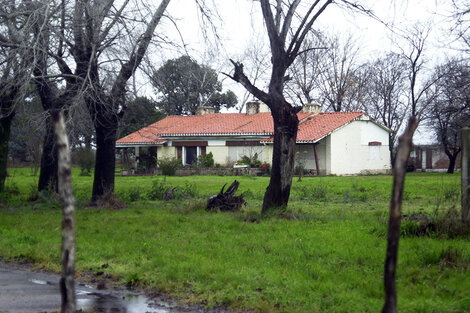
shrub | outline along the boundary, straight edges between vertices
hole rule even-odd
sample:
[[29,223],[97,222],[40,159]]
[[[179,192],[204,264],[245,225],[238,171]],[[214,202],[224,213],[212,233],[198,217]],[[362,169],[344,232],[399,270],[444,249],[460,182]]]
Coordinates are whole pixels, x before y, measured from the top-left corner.
[[92,150],[88,148],[83,148],[81,147],[72,152],[72,158],[75,164],[77,164],[80,169],[80,176],[90,176],[92,170],[95,165],[95,154]]
[[195,197],[197,194],[197,190],[193,184],[187,184],[183,187],[179,187],[170,185],[164,180],[155,180],[152,184],[151,188],[147,194],[147,197],[151,200],[164,200],[181,199]]
[[140,200],[141,196],[141,189],[138,187],[133,187],[129,189],[127,195],[128,193],[128,198],[130,202],[134,202]]
[[76,149],[73,153],[74,160],[81,170],[80,176],[90,176],[90,174],[94,166],[95,158],[94,152],[90,149],[81,147],[81,148]]
[[171,176],[175,175],[177,169],[181,168],[181,161],[178,159],[174,157],[164,157],[158,159],[157,162],[159,168],[162,172],[162,174],[167,176]]
[[328,189],[327,185],[323,185],[319,184],[320,185],[308,186],[303,185],[305,186],[298,187],[296,188],[299,194],[300,198],[305,199],[311,198],[315,200],[325,200],[327,196],[328,190]]
[[205,155],[200,155],[198,158],[198,162],[202,168],[209,168],[214,167],[214,161],[212,152],[209,153]]

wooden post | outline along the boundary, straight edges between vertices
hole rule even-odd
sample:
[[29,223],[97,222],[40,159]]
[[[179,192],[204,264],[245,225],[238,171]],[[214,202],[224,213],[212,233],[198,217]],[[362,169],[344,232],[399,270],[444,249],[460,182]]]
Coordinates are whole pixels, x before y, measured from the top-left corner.
[[469,160],[470,160],[470,127],[465,127],[461,129],[462,150],[462,154],[461,159],[462,163],[461,168],[461,211],[462,221],[470,225],[470,170]]
[[58,184],[59,194],[61,199],[63,216],[62,221],[62,276],[60,280],[60,287],[62,299],[61,313],[74,313],[76,309],[75,280],[76,247],[75,238],[75,210],[74,203],[75,201],[72,190],[71,173],[71,162],[70,149],[64,120],[63,116],[63,112],[57,112],[53,114],[55,133],[55,137],[58,155]]
[[317,148],[316,150],[317,144],[318,143],[314,143],[313,147],[315,160],[316,170],[318,176],[320,175],[320,171],[318,159]]

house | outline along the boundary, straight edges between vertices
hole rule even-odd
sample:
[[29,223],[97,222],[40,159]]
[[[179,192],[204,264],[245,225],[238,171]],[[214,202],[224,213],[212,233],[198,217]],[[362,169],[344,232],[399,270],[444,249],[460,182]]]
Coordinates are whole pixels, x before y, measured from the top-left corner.
[[[122,148],[135,147],[137,157],[150,151],[158,158],[177,157],[185,165],[192,164],[198,156],[212,153],[215,163],[230,167],[244,156],[252,157],[256,155],[261,162],[271,163],[273,150],[273,122],[269,109],[265,104],[255,101],[247,103],[247,113],[215,113],[208,107],[202,107],[195,116],[170,116],[118,140],[116,146]],[[296,146],[297,163],[302,163],[304,168],[318,174],[350,175],[372,173],[387,173],[391,169],[388,142],[389,129],[372,119],[362,112],[320,112],[320,105],[307,105],[298,113],[299,125]]]

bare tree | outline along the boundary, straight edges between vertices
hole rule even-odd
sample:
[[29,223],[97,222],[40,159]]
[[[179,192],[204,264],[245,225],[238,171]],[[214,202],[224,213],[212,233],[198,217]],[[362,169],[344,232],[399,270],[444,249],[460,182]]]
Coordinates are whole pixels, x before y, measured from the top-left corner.
[[[241,62],[244,64],[247,69],[245,70],[245,74],[254,85],[262,83],[266,80],[269,73],[270,66],[269,63],[269,58],[270,52],[267,48],[264,42],[261,38],[257,37],[253,37],[247,45],[243,53],[240,57]],[[249,100],[252,96],[250,92],[245,89],[245,91],[240,102],[238,109],[240,113],[243,111],[245,105]]]
[[344,40],[340,35],[335,35],[327,39],[327,49],[325,54],[321,61],[324,63],[321,65],[322,69],[319,73],[318,86],[321,91],[321,101],[331,110],[335,112],[346,111],[358,111],[361,107],[361,102],[360,100],[363,95],[364,89],[364,83],[357,60],[359,51],[358,44],[352,35],[348,35]]
[[[142,17],[142,21],[148,25],[137,37],[133,35],[135,28],[123,35],[126,25],[118,25],[121,21],[125,20],[123,13],[130,1],[124,1],[118,9],[114,7],[114,1],[102,1],[92,2],[81,0],[76,2],[73,19],[73,44],[70,48],[77,67],[76,71],[84,88],[83,98],[92,118],[96,132],[96,157],[92,198],[92,202],[96,202],[99,198],[114,191],[115,147],[119,119],[123,116],[125,109],[126,86],[129,79],[135,72],[142,60],[158,25],[170,0],[162,0],[157,8],[151,15]],[[108,51],[113,52],[113,43],[125,35],[129,44],[127,57],[124,61],[120,58],[117,70],[104,66],[100,61],[101,55]],[[106,70],[112,70],[110,75],[106,76]]]
[[373,118],[379,121],[391,130],[389,134],[389,140],[390,158],[393,166],[395,158],[394,148],[395,146],[398,132],[406,118],[409,103],[406,96],[406,73],[407,65],[404,58],[401,55],[393,53],[389,53],[383,57],[377,59],[363,68],[369,73],[368,82],[366,90],[366,98],[364,104],[364,110]]
[[453,13],[451,17],[454,24],[450,30],[456,35],[458,41],[462,43],[463,51],[470,53],[470,4],[465,0],[452,0]]
[[[316,20],[333,1],[329,0],[318,0],[311,3],[305,3],[299,0],[287,2],[276,0],[278,1],[261,0],[260,5],[270,44],[272,68],[268,91],[266,92],[256,87],[244,73],[244,67],[242,63],[233,61],[234,71],[230,77],[244,86],[254,96],[268,105],[271,111],[274,123],[274,140],[271,178],[264,197],[262,211],[263,213],[272,208],[287,206],[291,188],[294,165],[295,151],[295,144],[298,127],[298,119],[297,114],[300,109],[287,102],[284,95],[284,89],[287,79],[286,72],[300,53],[303,42]],[[358,5],[348,1],[339,2],[348,6],[360,7]]]
[[16,104],[23,99],[25,94],[29,91],[27,86],[30,75],[30,56],[29,44],[31,41],[31,29],[32,23],[28,18],[29,12],[32,8],[22,1],[0,1],[0,23],[2,26],[0,29],[0,191],[1,193],[4,189],[7,172],[8,148],[12,121],[15,114]]
[[321,104],[322,100],[321,98],[320,79],[323,71],[325,71],[324,65],[326,64],[325,60],[328,52],[327,40],[322,32],[311,30],[304,41],[300,52],[298,56],[295,60],[289,72],[292,79],[286,86],[286,90],[287,96],[292,103],[296,102],[302,105],[310,103],[316,103]]
[[449,164],[447,173],[453,173],[457,157],[461,151],[461,143],[460,132],[461,128],[470,124],[470,66],[463,61],[454,59],[449,61],[445,64],[437,67],[435,75],[440,77],[436,84],[437,94],[431,106],[431,115],[429,121],[429,125],[435,130],[438,141],[443,148],[445,153],[449,159]]
[[[73,3],[63,0],[59,3],[44,2],[44,21],[36,31],[39,44],[35,70],[35,80],[43,105],[47,110],[58,109],[67,103],[86,105],[94,124],[97,150],[96,155],[92,202],[96,202],[100,197],[114,191],[115,145],[118,122],[124,113],[127,81],[136,71],[144,56],[156,29],[170,0],[162,0],[157,8],[142,2],[141,7],[131,6],[129,0],[121,2],[113,1],[94,1],[78,0]],[[60,71],[60,75],[52,75],[48,72],[55,65]],[[65,83],[57,84],[57,79],[62,79]]]
[[423,28],[418,25],[405,37],[408,45],[407,48],[402,48],[402,54],[406,61],[409,84],[408,88],[410,107],[411,110],[407,125],[403,133],[399,138],[399,142],[393,170],[394,177],[390,207],[387,242],[387,249],[384,270],[385,302],[382,311],[384,313],[397,313],[396,268],[398,256],[398,249],[400,233],[401,213],[402,202],[405,178],[406,174],[406,166],[412,146],[412,141],[414,133],[419,124],[419,121],[425,117],[426,110],[431,102],[433,95],[429,95],[431,88],[436,81],[436,78],[421,80],[424,69],[424,63],[423,56],[426,40],[429,32],[429,28]]

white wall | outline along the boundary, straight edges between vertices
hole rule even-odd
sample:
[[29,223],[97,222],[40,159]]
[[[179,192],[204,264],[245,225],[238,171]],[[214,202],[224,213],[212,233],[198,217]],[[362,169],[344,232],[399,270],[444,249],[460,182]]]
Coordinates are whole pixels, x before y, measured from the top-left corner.
[[[391,169],[388,145],[388,132],[370,121],[354,121],[349,124],[330,134],[331,164],[330,171],[326,174],[346,175],[376,173],[386,173]],[[370,146],[368,142],[381,142],[381,146]]]
[[157,149],[157,158],[170,158],[177,157],[176,147],[170,146],[158,146]]
[[228,164],[228,148],[230,147],[224,146],[207,146],[206,149],[206,154],[211,153],[213,154],[214,163],[217,163],[223,166],[227,166]]

